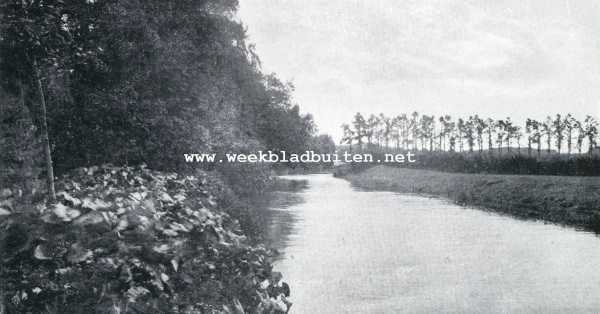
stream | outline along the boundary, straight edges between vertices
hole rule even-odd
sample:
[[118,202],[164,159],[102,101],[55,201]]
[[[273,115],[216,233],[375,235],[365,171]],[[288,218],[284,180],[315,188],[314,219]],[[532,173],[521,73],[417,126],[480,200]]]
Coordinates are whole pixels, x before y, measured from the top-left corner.
[[269,208],[269,226],[266,232],[270,244],[282,253],[274,268],[282,272],[291,289],[292,313],[599,313],[600,308],[600,239],[593,234],[559,226],[532,221],[525,221],[456,205],[441,199],[388,192],[366,191],[352,187],[349,182],[325,174],[282,177],[303,182],[307,187],[291,192],[274,192]]

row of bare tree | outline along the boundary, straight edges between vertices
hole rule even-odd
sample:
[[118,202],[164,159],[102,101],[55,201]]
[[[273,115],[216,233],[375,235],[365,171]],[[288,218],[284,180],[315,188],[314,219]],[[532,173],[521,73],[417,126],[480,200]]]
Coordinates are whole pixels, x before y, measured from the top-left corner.
[[348,144],[351,150],[354,144],[359,149],[376,147],[381,148],[409,149],[416,150],[464,152],[477,150],[481,153],[486,149],[491,153],[497,151],[499,155],[504,151],[508,153],[516,146],[516,153],[521,154],[522,142],[527,141],[527,155],[531,156],[534,149],[541,155],[543,145],[548,153],[565,153],[570,155],[575,149],[580,155],[587,145],[587,151],[590,155],[597,147],[599,128],[599,123],[595,117],[588,115],[582,120],[578,120],[570,114],[565,115],[557,114],[553,117],[549,116],[543,121],[527,119],[524,126],[516,125],[509,116],[505,119],[497,120],[490,118],[484,119],[476,115],[454,120],[448,114],[437,118],[432,115],[420,115],[417,111],[409,115],[403,114],[393,117],[389,117],[383,114],[376,115],[372,114],[366,118],[360,113],[356,113],[351,123],[342,125],[343,133],[342,144]]

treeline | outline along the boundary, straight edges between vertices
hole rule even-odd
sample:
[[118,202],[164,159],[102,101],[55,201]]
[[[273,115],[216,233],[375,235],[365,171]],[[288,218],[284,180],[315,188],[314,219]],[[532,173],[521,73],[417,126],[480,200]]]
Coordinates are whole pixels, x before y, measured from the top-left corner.
[[[50,196],[53,200],[53,177],[76,167],[110,163],[121,165],[147,164],[154,170],[180,170],[188,167],[183,158],[184,153],[195,152],[248,151],[262,149],[301,151],[307,149],[315,130],[312,117],[301,113],[290,97],[293,85],[280,81],[275,75],[261,73],[260,60],[247,40],[244,26],[235,16],[238,5],[236,0],[171,1],[155,0],[112,1],[108,0],[85,1],[77,0],[7,0],[0,3],[0,148],[0,185],[8,185],[20,180],[19,176],[36,177],[42,172],[48,179]],[[251,180],[254,176],[237,177]],[[236,173],[230,169],[224,169],[226,173]]]
[[496,149],[498,154],[512,151],[516,145],[517,153],[521,153],[523,139],[527,144],[527,154],[531,157],[533,148],[540,157],[544,144],[547,153],[555,152],[559,154],[566,150],[566,154],[571,154],[574,148],[580,154],[584,148],[584,142],[587,141],[587,152],[591,154],[597,146],[599,131],[598,121],[592,116],[588,115],[584,120],[578,120],[570,114],[563,116],[557,113],[554,118],[549,116],[543,121],[527,119],[524,126],[520,126],[513,123],[510,117],[498,120],[490,118],[483,119],[476,115],[465,118],[459,118],[454,121],[450,115],[445,115],[438,118],[432,115],[420,115],[417,111],[409,115],[403,114],[393,117],[388,117],[383,114],[377,115],[372,114],[366,119],[361,113],[357,113],[351,123],[342,125],[343,135],[342,142],[351,146],[355,144],[360,149],[365,146],[370,147],[374,144],[379,147],[428,151],[456,151],[460,152],[477,150],[482,153],[484,149],[492,154]]
[[373,114],[366,118],[358,112],[351,123],[342,125],[343,133],[342,143],[350,150],[365,151],[382,154],[386,152],[411,150],[420,152],[416,167],[456,172],[567,175],[600,175],[600,159],[597,146],[599,131],[598,121],[590,115],[579,121],[570,114],[565,115],[557,114],[542,121],[527,119],[523,126],[517,125],[509,118],[498,120],[489,118],[484,119],[476,115],[454,120],[448,114],[438,118],[413,112],[411,115],[403,114],[393,117]]

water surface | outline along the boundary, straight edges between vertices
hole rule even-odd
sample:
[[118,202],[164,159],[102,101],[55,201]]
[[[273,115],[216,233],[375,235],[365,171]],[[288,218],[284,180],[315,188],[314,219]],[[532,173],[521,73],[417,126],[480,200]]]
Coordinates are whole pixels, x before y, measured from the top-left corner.
[[538,222],[524,221],[454,205],[439,199],[385,192],[372,192],[355,189],[347,181],[323,175],[291,176],[287,178],[307,180],[308,188],[295,192],[276,192],[276,201],[271,204],[272,215],[268,235],[272,244],[283,253],[275,268],[283,273],[292,290],[292,313],[600,313],[600,240],[592,234]]

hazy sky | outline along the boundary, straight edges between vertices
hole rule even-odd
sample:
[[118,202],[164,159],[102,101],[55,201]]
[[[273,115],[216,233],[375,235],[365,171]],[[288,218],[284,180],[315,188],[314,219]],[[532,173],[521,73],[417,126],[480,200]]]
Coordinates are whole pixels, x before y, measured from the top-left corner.
[[240,0],[240,18],[248,28],[249,40],[255,44],[265,72],[275,72],[284,80],[291,80],[296,87],[294,98],[304,112],[312,112],[320,132],[332,134],[337,141],[341,137],[340,125],[351,120],[355,112],[395,115],[415,111],[425,114],[463,116],[475,114],[497,118],[509,116],[520,122],[526,117],[541,118],[548,114],[572,112],[579,117],[589,114],[600,116],[600,0],[552,0],[476,1],[454,0],[435,1],[415,0]]

